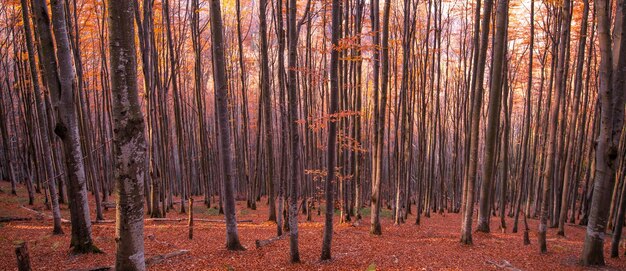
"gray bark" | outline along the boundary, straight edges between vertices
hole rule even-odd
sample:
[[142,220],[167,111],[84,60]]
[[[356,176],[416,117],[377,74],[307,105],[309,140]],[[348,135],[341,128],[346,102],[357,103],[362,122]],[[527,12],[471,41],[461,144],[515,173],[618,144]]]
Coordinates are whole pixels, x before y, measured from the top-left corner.
[[113,130],[113,140],[115,171],[115,176],[118,193],[116,220],[116,270],[145,270],[145,263],[143,233],[144,221],[144,181],[146,177],[146,161],[147,147],[144,132],[145,126],[138,95],[137,79],[137,66],[135,49],[133,5],[131,1],[121,1],[108,0],[109,11],[110,59],[111,67]]
[[[624,91],[625,79],[622,75],[626,73],[626,46],[623,30],[619,41],[619,45],[612,47],[610,32],[611,27],[609,22],[610,4],[604,0],[599,0],[594,2],[597,15],[598,36],[601,60],[599,71],[599,79],[598,98],[601,109],[600,120],[600,131],[597,142],[595,165],[595,180],[585,240],[581,257],[581,263],[585,265],[605,265],[603,251],[605,234],[612,191],[616,178],[616,172],[618,153],[618,145],[624,121]],[[622,9],[621,14],[615,14],[622,17],[622,28],[626,22],[626,10]],[[613,53],[617,54],[618,60],[613,68]],[[612,48],[618,50],[620,52],[612,52]]]
[[57,48],[56,54],[58,59],[60,92],[52,92],[53,102],[58,114],[57,122],[54,131],[57,136],[62,140],[68,179],[68,192],[72,229],[71,247],[75,253],[83,253],[99,251],[93,244],[91,229],[91,221],[87,196],[85,172],[78,128],[78,121],[74,99],[76,84],[67,27],[64,0],[53,0],[51,4],[53,30]]
[[224,181],[223,179],[224,212],[226,223],[226,248],[229,250],[244,250],[244,248],[240,243],[238,235],[236,218],[235,214],[234,181],[235,173],[232,166],[233,158],[232,142],[230,135],[231,126],[228,115],[228,83],[226,73],[226,66],[224,45],[222,35],[222,20],[220,6],[220,0],[211,0],[210,2],[212,43],[214,84],[214,88],[217,107],[216,106],[219,130],[219,152],[221,160],[221,165]]
[[32,41],[33,41],[30,27],[29,16],[29,8],[26,0],[21,0],[22,10],[22,19],[23,19],[26,38],[27,49],[31,74],[31,77],[37,109],[37,115],[41,129],[39,134],[41,140],[46,178],[50,192],[50,197],[52,205],[53,223],[53,233],[58,234],[63,233],[61,226],[61,218],[58,194],[54,179],[54,168],[51,151],[52,146],[50,141],[49,134],[47,116],[45,115],[46,109],[39,86],[39,80]]
[[[49,93],[59,93],[59,85],[57,65],[54,55],[54,46],[52,42],[52,34],[50,31],[50,19],[46,2],[42,0],[32,0],[33,12],[35,19],[41,52],[41,56],[40,60],[43,68],[43,74],[47,84]],[[54,145],[50,137],[48,120],[49,116],[45,116],[44,112],[49,112],[49,108],[46,108],[45,100],[47,100],[43,93],[35,94],[35,98],[37,102],[37,107],[42,129],[41,133],[42,147],[45,156],[50,159],[50,164],[46,164],[46,169],[48,188],[50,191],[50,200],[52,203],[52,214],[54,218],[54,228],[53,233],[58,234],[63,233],[61,226],[61,214],[59,206],[59,195],[57,191],[56,181],[52,161],[52,149]]]
[[[482,173],[482,182],[480,194],[480,204],[477,231],[486,232],[490,231],[489,225],[490,219],[490,203],[493,195],[490,195],[492,188],[491,183],[494,177],[494,162],[497,156],[496,139],[498,127],[500,123],[500,116],[502,89],[503,70],[504,60],[504,55],[506,44],[506,34],[508,11],[508,0],[499,0],[496,15],[496,19],[493,62],[491,70],[491,84],[489,96],[489,107],[485,146],[485,150],[483,162],[484,167]],[[506,175],[501,177],[506,181]]]

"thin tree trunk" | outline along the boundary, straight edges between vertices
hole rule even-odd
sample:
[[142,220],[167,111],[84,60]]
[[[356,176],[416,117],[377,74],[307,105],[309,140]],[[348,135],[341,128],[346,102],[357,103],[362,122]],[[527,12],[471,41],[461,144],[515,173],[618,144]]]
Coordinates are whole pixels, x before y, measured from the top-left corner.
[[[494,170],[497,152],[496,143],[497,130],[500,123],[500,114],[502,97],[502,84],[503,76],[507,76],[502,72],[504,63],[504,55],[506,44],[506,34],[508,11],[508,0],[498,0],[498,8],[496,12],[496,21],[494,41],[494,53],[491,74],[491,86],[489,96],[488,126],[486,132],[484,160],[483,162],[484,166],[482,173],[482,182],[480,196],[480,204],[477,231],[486,232],[490,231],[489,225],[490,219],[490,208],[489,204],[492,197],[491,192],[492,187],[491,183],[494,177]],[[506,175],[501,177],[506,180]]]
[[[326,166],[327,174],[325,186],[325,198],[326,202],[325,215],[325,221],[322,248],[320,260],[331,260],[331,246],[333,230],[333,222],[334,206],[333,202],[334,194],[333,188],[335,180],[336,150],[337,132],[337,123],[334,119],[338,110],[339,84],[338,71],[339,57],[338,46],[341,33],[341,16],[342,6],[340,0],[332,0],[332,36],[331,40],[332,46],[330,61],[330,99],[329,112],[327,116],[329,122],[328,127],[327,164]],[[296,2],[294,0],[289,1]]]
[[568,47],[569,39],[569,16],[571,0],[565,0],[562,10],[563,15],[561,29],[561,38],[560,36],[558,63],[555,82],[556,82],[555,88],[556,94],[550,107],[549,118],[549,130],[547,136],[547,145],[546,166],[543,177],[544,178],[540,220],[538,232],[539,236],[538,241],[541,253],[547,253],[546,235],[547,229],[547,224],[549,213],[550,189],[552,188],[555,171],[555,167],[560,165],[555,163],[557,143],[557,127],[560,122],[558,118],[560,109],[561,97],[564,93],[565,86],[563,81],[565,60],[565,51]]
[[[259,19],[260,52],[261,86],[263,109],[264,110],[258,114],[263,114],[264,127],[265,131],[265,146],[266,160],[268,165],[266,169],[267,186],[266,186],[269,204],[269,221],[276,221],[276,208],[274,186],[274,158],[272,130],[273,130],[272,121],[272,117],[270,81],[270,75],[268,51],[267,30],[266,14],[267,0],[260,0]],[[280,230],[277,234],[280,235]]]
[[[381,87],[379,91],[375,90],[375,99],[378,99],[378,92],[380,92],[380,101],[378,101],[378,110],[375,110],[375,121],[374,128],[375,134],[373,155],[372,159],[373,171],[371,205],[371,222],[370,233],[376,235],[382,235],[382,229],[380,219],[380,210],[382,203],[380,194],[381,190],[381,185],[383,177],[383,158],[385,118],[385,111],[387,100],[387,91],[389,67],[388,55],[390,6],[390,0],[386,0],[384,4],[382,38],[380,52],[380,61],[382,64]],[[375,32],[379,30],[378,13],[378,6],[376,6],[376,21]],[[378,69],[375,65],[376,79]],[[379,83],[375,79],[376,89]],[[378,60],[376,60],[374,65],[378,64]],[[377,1],[372,5],[378,5]]]
[[[474,203],[474,188],[476,180],[478,159],[478,148],[480,121],[480,113],[482,105],[483,91],[483,83],[487,49],[489,32],[489,26],[493,5],[493,0],[486,0],[484,8],[484,15],[481,24],[480,43],[478,53],[476,76],[475,82],[472,86],[474,97],[471,114],[471,131],[469,153],[469,165],[464,186],[465,186],[465,212],[463,215],[461,235],[461,243],[469,245],[472,244],[472,222]],[[474,34],[479,36],[479,33]]]
[[[517,202],[514,217],[514,223],[512,232],[516,234],[518,227],[519,215],[522,202],[522,195],[526,185],[526,181],[527,163],[529,152],[528,148],[529,144],[530,131],[532,110],[531,111],[532,95],[532,84],[533,66],[534,44],[534,1],[531,1],[530,14],[530,23],[531,21],[530,30],[529,52],[528,73],[528,79],[525,100],[524,130],[522,137],[522,146],[521,163],[518,169],[519,172],[517,180],[519,184],[518,189],[518,193],[516,201]],[[530,186],[528,186],[528,192],[530,195]],[[531,199],[529,196],[527,200]]]
[[228,83],[226,73],[226,63],[223,45],[222,30],[222,20],[220,6],[220,0],[211,0],[210,4],[211,20],[211,35],[214,69],[214,84],[217,114],[219,129],[219,151],[221,160],[221,166],[223,173],[223,180],[224,212],[226,223],[226,231],[227,235],[226,246],[227,250],[242,250],[246,249],[240,243],[237,228],[236,213],[236,208],[234,194],[234,171],[232,166],[233,154],[230,135],[230,124],[228,116]]
[[300,262],[298,246],[298,206],[297,202],[298,198],[299,156],[299,150],[298,119],[298,115],[297,78],[296,64],[297,59],[298,29],[296,29],[296,0],[289,0],[288,21],[288,88],[289,110],[288,115],[289,127],[289,133],[291,137],[291,142],[290,181],[289,221],[290,237],[290,259],[292,263],[296,263]]
[[[68,35],[64,4],[64,0],[52,1],[52,22],[57,50],[56,54],[58,61],[58,92],[50,91],[58,117],[54,132],[62,140],[65,153],[65,162],[67,170],[69,198],[73,200],[70,206],[70,211],[72,226],[72,233],[71,244],[72,250],[76,253],[98,252],[100,250],[94,246],[91,231],[91,221],[89,215],[89,208],[87,196],[85,173],[78,129],[78,121],[74,103],[74,96],[76,85],[74,78],[74,70]],[[46,7],[45,3],[39,2],[37,13]],[[52,40],[46,41],[42,39],[42,43],[52,43]],[[49,65],[48,69],[53,70],[57,67]],[[47,31],[42,28],[38,31]],[[39,16],[48,16],[42,14]],[[38,2],[42,0],[34,0]]]
[[[578,46],[577,64],[575,74],[574,105],[573,114],[569,128],[568,135],[569,149],[565,164],[565,169],[563,181],[563,192],[561,200],[561,205],[558,228],[558,235],[565,236],[565,222],[568,212],[569,188],[568,190],[569,183],[572,178],[575,167],[572,162],[576,155],[574,153],[576,124],[578,117],[580,102],[580,97],[582,94],[582,76],[586,41],[587,29],[587,20],[589,9],[589,1],[584,1],[584,6],[580,34],[580,38]],[[574,186],[575,193],[577,189],[577,179]],[[574,209],[572,209],[572,217],[574,214]],[[582,127],[577,128],[582,130]]]
[[[53,223],[53,234],[62,234],[61,219],[58,194],[56,188],[55,181],[54,168],[51,151],[52,145],[50,141],[49,134],[47,117],[45,114],[46,110],[41,91],[39,87],[39,78],[37,74],[37,67],[35,62],[34,49],[32,43],[33,39],[30,28],[28,5],[26,0],[21,0],[22,10],[22,15],[26,37],[26,41],[30,67],[32,84],[34,90],[37,109],[37,116],[39,120],[40,130],[39,136],[41,140],[42,146],[46,178],[50,192],[50,196],[52,205]],[[37,17],[39,23],[38,28],[46,27],[47,23]],[[33,7],[38,7],[35,3]]]

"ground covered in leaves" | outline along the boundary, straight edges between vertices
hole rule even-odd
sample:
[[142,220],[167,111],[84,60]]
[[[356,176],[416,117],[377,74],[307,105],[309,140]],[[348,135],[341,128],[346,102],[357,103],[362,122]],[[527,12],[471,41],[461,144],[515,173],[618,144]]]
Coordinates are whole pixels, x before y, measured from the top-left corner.
[[[195,222],[194,239],[188,241],[186,219],[179,222],[163,222],[147,221],[145,225],[145,248],[146,258],[181,250],[190,250],[187,254],[170,258],[148,267],[152,270],[401,270],[584,270],[577,264],[584,237],[584,227],[569,225],[566,229],[566,237],[557,237],[555,228],[548,231],[548,254],[539,254],[536,239],[537,220],[529,220],[531,245],[523,246],[522,233],[511,234],[510,227],[505,234],[500,232],[496,218],[492,219],[492,234],[475,233],[473,246],[463,246],[459,242],[461,216],[457,214],[435,214],[430,218],[422,218],[421,225],[414,225],[414,216],[409,216],[408,222],[400,226],[394,226],[387,210],[383,211],[383,236],[373,236],[369,234],[369,216],[365,217],[360,225],[339,224],[339,216],[335,217],[332,251],[332,261],[319,262],[323,227],[323,216],[313,215],[313,222],[305,222],[305,216],[300,214],[299,233],[301,264],[289,264],[289,238],[282,239],[257,249],[254,241],[258,239],[268,239],[276,235],[276,225],[267,221],[267,207],[262,203],[257,210],[245,209],[245,202],[237,202],[237,216],[239,220],[252,220],[252,223],[239,223],[239,234],[246,251],[230,252],[224,249],[225,227],[223,223],[207,222]],[[0,216],[31,217],[31,220],[0,223],[0,270],[17,270],[14,245],[22,241],[27,241],[33,270],[76,270],[113,265],[115,254],[115,227],[113,223],[92,225],[93,235],[96,245],[105,252],[101,254],[73,255],[69,252],[70,234],[69,224],[64,222],[65,235],[52,235],[52,221],[47,217],[50,212],[44,208],[42,195],[37,195],[35,206],[27,206],[26,190],[21,186],[17,197],[9,194],[10,188],[5,181],[0,186],[4,192],[0,193]],[[216,209],[206,209],[199,197],[194,208],[195,217],[219,220],[223,219]],[[626,270],[626,256],[619,259],[607,259],[607,266],[601,270]],[[186,215],[171,210],[167,218],[186,218]],[[105,210],[105,219],[115,219],[115,209]],[[44,218],[20,206],[25,206],[46,213]],[[69,219],[68,206],[62,206],[62,218]],[[512,225],[512,219],[507,219],[508,225]],[[609,238],[604,251],[608,251]]]

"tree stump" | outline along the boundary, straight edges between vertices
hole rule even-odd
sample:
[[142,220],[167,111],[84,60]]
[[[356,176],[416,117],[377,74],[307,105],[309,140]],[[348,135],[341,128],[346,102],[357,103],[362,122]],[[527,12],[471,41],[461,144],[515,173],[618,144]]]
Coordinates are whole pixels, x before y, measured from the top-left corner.
[[31,271],[32,269],[31,270],[29,255],[26,242],[22,242],[16,246],[15,251],[17,259],[18,270],[21,271]]

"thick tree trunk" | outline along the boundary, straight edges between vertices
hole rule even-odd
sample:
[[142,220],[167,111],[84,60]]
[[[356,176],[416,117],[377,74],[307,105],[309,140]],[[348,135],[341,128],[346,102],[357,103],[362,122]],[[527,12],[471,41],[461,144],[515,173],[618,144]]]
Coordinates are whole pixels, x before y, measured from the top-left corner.
[[[379,157],[378,132],[381,125],[379,116],[380,108],[379,94],[380,96],[379,86],[380,50],[375,48],[372,59],[373,81],[373,85],[374,121],[374,129],[373,142],[371,152],[372,153],[371,158],[371,182],[372,186],[370,202],[371,210],[370,208],[371,214],[370,213],[371,224],[370,233],[380,235],[381,233],[381,228],[379,219],[380,197],[380,191],[381,187],[380,182],[378,165],[381,158]],[[372,43],[375,45],[379,45],[380,41],[379,24],[379,0],[371,0],[370,5],[370,15],[372,34]]]
[[287,230],[286,215],[285,217],[286,212],[284,208],[285,201],[284,197],[285,195],[287,172],[288,169],[287,164],[287,141],[288,137],[287,122],[287,113],[285,109],[287,104],[285,87],[286,89],[285,76],[284,52],[285,50],[285,30],[283,27],[284,20],[283,9],[285,5],[282,0],[278,0],[276,3],[276,9],[274,10],[276,26],[276,31],[278,46],[278,65],[277,69],[278,85],[278,101],[280,116],[279,120],[280,138],[280,158],[278,180],[278,185],[276,201],[277,203],[277,234],[282,236],[283,230]]
[[[362,199],[361,201],[362,194],[361,190],[364,182],[362,179],[361,169],[362,165],[361,155],[361,151],[358,150],[352,153],[352,169],[354,176],[352,196],[353,196],[353,214],[357,221],[361,220],[361,208],[363,204]],[[362,88],[361,84],[362,80],[362,69],[361,50],[355,50],[356,58],[359,59],[356,64],[356,72],[354,76],[355,90],[354,96],[355,110],[360,113],[362,109]],[[361,36],[364,5],[365,0],[358,0],[356,7],[356,13],[354,25],[355,29],[355,35],[357,38],[357,45],[361,47]],[[361,121],[362,117],[358,116],[352,130],[352,132],[354,138],[360,145],[362,141],[361,130]]]
[[30,258],[30,257],[27,245],[24,241],[15,247],[15,252],[17,259],[17,263],[18,271],[31,271]]
[[[618,145],[624,122],[624,91],[625,79],[622,75],[626,73],[626,39],[622,31],[619,45],[615,49],[619,49],[619,52],[613,52],[610,33],[611,26],[609,21],[610,5],[607,1],[599,0],[594,2],[598,21],[598,35],[601,59],[599,71],[599,78],[598,99],[601,107],[600,124],[600,133],[597,140],[598,144],[596,150],[595,180],[586,236],[581,257],[582,265],[605,265],[603,252],[604,240],[613,185],[614,185],[618,154]],[[622,28],[626,22],[626,9],[622,9],[621,14],[615,14],[622,19]],[[613,53],[619,56],[613,68]]]
[[109,40],[112,90],[113,137],[115,172],[118,194],[116,218],[116,270],[145,270],[143,230],[144,224],[144,179],[146,175],[146,153],[147,147],[144,132],[145,126],[138,95],[136,63],[134,16],[133,4],[129,1],[122,2],[112,0],[108,2],[109,14]]

